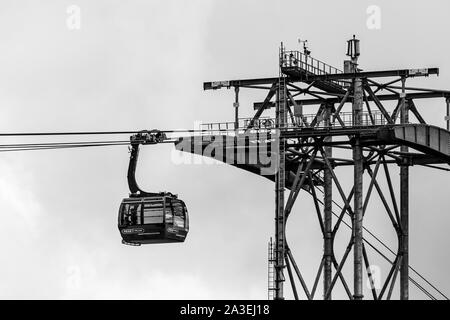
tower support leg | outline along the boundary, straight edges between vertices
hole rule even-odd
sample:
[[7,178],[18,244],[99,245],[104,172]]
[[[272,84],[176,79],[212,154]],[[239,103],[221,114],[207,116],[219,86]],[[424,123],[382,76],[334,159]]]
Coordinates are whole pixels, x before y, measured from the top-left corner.
[[[285,280],[284,275],[285,257],[286,253],[285,224],[285,201],[284,197],[285,187],[285,139],[280,136],[278,147],[278,157],[277,170],[275,180],[275,200],[276,204],[275,215],[275,279],[275,299],[279,300],[284,299],[283,286]],[[278,101],[276,109],[276,127],[279,129],[284,127],[286,122],[286,95],[284,82],[284,78],[280,77],[278,92]]]
[[[353,148],[354,172],[354,188],[355,192],[354,199],[354,205],[353,226],[352,235],[354,239],[354,300],[362,300],[363,296],[363,172],[364,170],[362,148],[360,138],[359,136],[355,136],[355,140]],[[353,123],[356,127],[362,124],[362,119],[361,119],[363,103],[363,89],[361,79],[356,78],[354,82],[354,99],[352,108],[353,118]]]
[[285,161],[284,142],[280,141],[279,154],[279,164],[278,171],[276,175],[276,179],[275,200],[276,204],[275,221],[275,286],[275,300],[284,299],[283,290],[284,276],[283,271],[284,267],[285,245],[285,233],[284,204],[285,171],[284,169]]
[[354,201],[353,231],[354,243],[354,300],[362,300],[363,296],[363,167],[362,148],[360,144],[360,139],[358,136],[355,140],[355,144],[353,148],[354,170],[354,186],[355,190]]
[[[332,178],[331,169],[327,168],[324,172],[324,236],[324,264],[323,269],[324,299],[328,300],[332,300],[331,292],[326,298],[325,295],[330,290],[332,279],[332,252],[333,248],[332,239]],[[325,116],[325,125],[330,127],[331,123],[331,108],[327,106]],[[332,147],[327,146],[324,148],[328,157],[332,157]],[[332,137],[328,137],[323,141],[328,142],[332,141]]]
[[400,300],[409,300],[409,238],[408,234],[409,220],[409,168],[406,164],[400,167],[400,185],[401,193],[400,200],[401,222],[402,237],[401,240],[401,251],[402,257],[400,269]]
[[[400,168],[400,220],[402,236],[401,237],[401,257],[402,255],[400,270],[400,300],[409,300],[409,237],[408,233],[409,223],[409,163],[404,163]],[[409,106],[405,99],[405,79],[402,79],[402,101],[400,118],[403,125],[409,122]],[[401,146],[401,152],[408,152],[408,146]]]

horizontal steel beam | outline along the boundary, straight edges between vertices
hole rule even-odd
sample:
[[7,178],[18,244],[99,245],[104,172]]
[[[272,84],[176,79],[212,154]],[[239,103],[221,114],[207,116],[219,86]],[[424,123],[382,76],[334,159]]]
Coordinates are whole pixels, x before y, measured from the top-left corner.
[[357,78],[368,78],[391,77],[408,77],[427,76],[436,74],[437,76],[439,73],[439,68],[423,68],[419,69],[404,69],[394,70],[374,71],[370,71],[354,73],[348,73],[316,75],[305,75],[301,76],[298,80],[295,77],[294,80],[300,81],[308,80],[309,81],[319,81],[342,80],[349,80]]
[[[271,85],[279,81],[279,77],[273,78],[264,78],[254,79],[232,80],[223,81],[203,82],[203,90],[213,90],[222,88],[227,87],[225,88],[236,87],[241,87],[257,85]],[[287,77],[287,82],[295,81],[292,79]]]
[[321,137],[338,136],[359,135],[363,136],[367,138],[377,138],[377,134],[380,128],[386,127],[381,125],[379,126],[374,126],[354,126],[344,127],[322,128],[307,128],[303,127],[299,128],[291,128],[286,130],[282,129],[280,132],[280,137],[288,139],[300,138],[307,137]]
[[[327,75],[311,75],[300,77],[302,78],[287,77],[286,82],[318,81],[340,80],[360,78],[396,77],[394,76],[406,77],[429,76],[427,75],[439,74],[439,68],[423,68],[421,69],[405,69],[395,70],[375,71],[371,71],[355,73],[325,74]],[[256,85],[263,85],[265,84],[270,85],[278,81],[279,77],[272,77],[270,78],[249,79],[237,80],[216,81],[210,82],[204,82],[203,85],[204,90],[219,89],[224,87],[228,88],[236,86],[241,87]]]

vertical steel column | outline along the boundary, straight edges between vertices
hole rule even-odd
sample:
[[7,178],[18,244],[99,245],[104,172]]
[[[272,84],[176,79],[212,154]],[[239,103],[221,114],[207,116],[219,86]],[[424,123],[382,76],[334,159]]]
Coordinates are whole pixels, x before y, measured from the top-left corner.
[[239,127],[239,87],[237,86],[235,86],[235,103],[234,101],[233,106],[235,109],[235,130],[237,131]]
[[[326,298],[325,295],[330,289],[332,281],[332,177],[331,170],[328,168],[324,170],[324,218],[324,265],[323,269],[324,299],[328,300],[332,300],[331,292]],[[331,127],[332,105],[326,105],[324,121],[326,127]],[[324,149],[328,157],[332,157],[332,146],[325,146]],[[324,142],[332,142],[332,136],[324,138]]]
[[[363,169],[364,171],[363,164],[362,147],[360,143],[360,137],[356,135],[353,148],[354,172],[354,204],[353,229],[352,231],[354,239],[354,300],[362,300],[363,296]],[[359,126],[362,124],[361,117],[363,105],[363,93],[362,80],[359,78],[354,78],[354,96],[352,109],[353,117],[353,126]]]
[[446,123],[446,127],[449,132],[450,130],[450,98],[446,98],[446,119],[445,117]]
[[[275,190],[276,197],[275,228],[275,285],[275,300],[284,299],[283,288],[283,284],[285,280],[283,272],[284,271],[285,245],[285,202],[284,198],[285,186],[285,140],[280,133],[277,172],[275,178],[276,187]],[[276,107],[276,126],[279,131],[285,126],[286,120],[286,105],[285,81],[284,77],[280,74],[279,86],[277,95],[278,99]]]
[[[400,166],[400,221],[402,233],[401,242],[401,254],[402,256],[400,270],[400,300],[409,300],[409,238],[408,234],[409,222],[409,164],[406,162]],[[401,104],[400,115],[401,123],[405,124],[409,122],[408,107],[405,97],[405,78],[402,78],[402,85]],[[401,146],[401,152],[408,152],[408,146]]]

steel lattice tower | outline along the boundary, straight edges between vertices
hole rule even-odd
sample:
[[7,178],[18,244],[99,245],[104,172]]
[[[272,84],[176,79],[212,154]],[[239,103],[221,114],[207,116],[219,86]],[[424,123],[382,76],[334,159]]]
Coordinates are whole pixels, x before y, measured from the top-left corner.
[[[337,282],[341,283],[349,299],[363,299],[363,273],[366,272],[371,284],[371,292],[374,299],[391,299],[398,277],[400,284],[400,299],[409,299],[409,203],[409,167],[417,165],[446,170],[450,162],[450,134],[449,127],[450,91],[406,87],[406,81],[411,78],[438,75],[439,70],[435,68],[370,71],[363,71],[358,68],[359,41],[354,38],[348,41],[348,55],[351,60],[345,62],[345,70],[341,71],[311,57],[309,51],[288,51],[281,45],[279,56],[280,73],[278,77],[270,78],[204,82],[204,90],[227,88],[235,88],[235,120],[229,123],[204,124],[202,136],[180,138],[176,143],[176,149],[212,157],[253,173],[262,175],[275,183],[275,234],[271,261],[273,269],[273,295],[275,299],[284,299],[284,284],[288,278],[295,298],[300,298],[296,283],[299,283],[307,300],[316,297],[319,280],[323,278],[323,299],[330,299]],[[312,287],[308,287],[286,239],[286,227],[295,202],[301,192],[312,197],[323,239],[323,255]],[[397,237],[398,246],[388,274],[379,289],[375,287],[370,268],[370,256],[366,247],[371,244],[365,239],[364,219],[371,197],[377,193]],[[442,97],[446,102],[446,129],[427,124],[414,101]],[[239,119],[239,94],[242,88],[260,89],[269,91],[264,101],[254,103],[255,115],[249,119]],[[346,223],[351,229],[351,236],[339,261],[334,246],[337,234]],[[276,169],[270,172],[261,162],[259,156],[252,160],[253,148],[276,157]],[[352,188],[346,191],[337,173],[340,167],[353,167]],[[353,251],[353,288],[342,271]],[[396,193],[391,171],[396,167],[400,168],[400,191]],[[264,111],[275,109],[275,117],[262,117]],[[304,108],[314,108],[314,113],[308,115]],[[395,106],[391,111],[386,102],[395,102]],[[350,152],[346,157],[339,156],[344,152]],[[339,201],[339,211],[333,210]],[[369,186],[364,191],[363,181]],[[351,222],[345,222],[345,217],[349,217]],[[297,99],[302,95],[310,98]],[[380,179],[384,175],[384,186]]]

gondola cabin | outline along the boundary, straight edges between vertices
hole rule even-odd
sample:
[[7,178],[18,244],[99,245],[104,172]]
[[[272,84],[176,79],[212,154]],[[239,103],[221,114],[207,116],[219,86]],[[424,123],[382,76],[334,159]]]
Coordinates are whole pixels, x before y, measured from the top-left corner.
[[134,245],[163,243],[184,242],[189,229],[189,224],[187,210],[185,203],[174,195],[166,192],[156,196],[138,196],[123,199],[119,211],[118,227],[124,244]]

